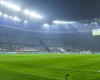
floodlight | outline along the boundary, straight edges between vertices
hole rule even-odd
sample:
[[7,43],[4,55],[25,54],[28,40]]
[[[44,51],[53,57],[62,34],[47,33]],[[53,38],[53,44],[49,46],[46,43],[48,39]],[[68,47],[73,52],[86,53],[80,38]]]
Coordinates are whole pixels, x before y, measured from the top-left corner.
[[49,27],[51,25],[47,24],[43,24],[43,27]]
[[54,19],[53,24],[72,24],[76,22],[65,21],[55,20]]
[[7,2],[3,0],[1,0],[0,3],[2,5],[13,10],[17,11],[21,11],[21,8],[19,6],[12,3]]
[[8,15],[6,14],[3,15],[4,18],[8,18]]
[[15,16],[16,17],[11,18],[15,21],[19,21],[20,23],[21,19]]
[[43,17],[39,14],[35,12],[27,10],[26,8],[23,12],[24,12],[24,14],[29,16],[33,18],[43,19]]
[[11,16],[9,16],[9,19],[13,19],[13,17]]
[[26,20],[24,20],[24,23],[28,23],[28,21]]
[[8,16],[8,18],[15,21],[19,21],[20,23],[21,19],[15,16],[16,17],[10,16]]
[[48,30],[50,30],[50,25],[46,23],[44,24],[43,25],[43,29]]
[[2,16],[2,12],[0,12],[0,16]]

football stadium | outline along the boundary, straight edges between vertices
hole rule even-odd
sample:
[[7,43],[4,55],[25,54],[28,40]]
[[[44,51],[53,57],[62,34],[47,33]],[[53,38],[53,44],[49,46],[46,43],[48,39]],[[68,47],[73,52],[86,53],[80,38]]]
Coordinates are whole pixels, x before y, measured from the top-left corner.
[[100,9],[100,1],[98,0],[93,1],[95,2],[90,1],[68,0],[27,0],[0,0],[0,80],[100,80],[100,13],[97,8],[98,6]]

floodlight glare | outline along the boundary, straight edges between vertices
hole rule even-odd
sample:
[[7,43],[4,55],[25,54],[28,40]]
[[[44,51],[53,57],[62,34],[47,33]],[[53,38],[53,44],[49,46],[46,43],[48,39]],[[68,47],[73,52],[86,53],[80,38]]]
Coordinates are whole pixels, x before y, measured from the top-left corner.
[[43,27],[49,27],[49,24],[43,24]]
[[9,19],[13,19],[13,17],[11,16],[9,16]]
[[3,0],[1,0],[0,3],[2,5],[13,10],[17,11],[21,11],[21,8],[18,6],[12,3],[7,2]]
[[4,18],[8,18],[8,15],[6,14],[3,15]]
[[68,22],[64,21],[54,20],[53,23],[56,24],[66,24]]
[[54,19],[53,24],[72,24],[76,22],[65,21],[55,20]]
[[10,16],[8,16],[8,18],[15,21],[19,21],[20,23],[21,19],[15,16],[16,17]]
[[15,21],[19,21],[20,23],[21,19],[15,16],[16,17],[11,18]]
[[37,13],[32,11],[30,11],[26,9],[22,12],[24,12],[24,14],[29,16],[33,18],[43,19],[43,17]]
[[26,20],[24,20],[25,25],[27,23],[29,22]]

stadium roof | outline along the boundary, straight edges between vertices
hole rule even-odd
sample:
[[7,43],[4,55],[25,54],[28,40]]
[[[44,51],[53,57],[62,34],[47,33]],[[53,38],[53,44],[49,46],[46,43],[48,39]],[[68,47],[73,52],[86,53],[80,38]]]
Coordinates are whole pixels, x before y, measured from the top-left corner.
[[[73,26],[74,27],[78,29],[80,27],[77,27],[77,24],[84,24],[84,26],[87,26],[89,20],[81,21],[83,22],[79,21],[80,22],[76,21],[73,21],[61,20],[58,18],[59,19],[55,19],[51,21],[50,22],[49,18],[46,17],[41,13],[33,9],[28,9],[28,7],[26,6],[20,5],[22,4],[18,5],[14,0],[14,2],[5,0],[1,0],[0,3],[0,17],[10,20],[12,20],[18,22],[24,22],[22,23],[26,24],[30,22],[35,22],[33,21],[41,22],[41,24],[42,24],[44,28],[54,27],[54,26],[51,25],[60,25],[60,26],[63,25],[68,26],[66,27],[69,31],[69,27],[72,27],[70,28],[71,30]],[[100,20],[98,19],[97,19],[92,20],[94,21],[90,20],[90,24],[94,24],[95,20],[97,22],[95,23],[100,22]],[[80,26],[82,25],[78,25]],[[55,27],[56,28],[56,26]]]

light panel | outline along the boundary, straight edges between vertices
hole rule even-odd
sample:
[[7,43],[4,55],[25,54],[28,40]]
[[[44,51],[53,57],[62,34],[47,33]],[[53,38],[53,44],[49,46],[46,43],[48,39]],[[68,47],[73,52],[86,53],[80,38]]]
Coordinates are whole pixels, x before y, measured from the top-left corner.
[[20,23],[21,19],[15,16],[16,17],[11,18],[15,21],[19,21]]
[[3,15],[4,18],[7,18],[10,17],[6,14]]
[[54,19],[53,24],[72,24],[76,22],[65,21],[55,20]]
[[23,11],[25,15],[30,16],[31,18],[35,18],[42,19],[44,18],[39,14],[35,12],[27,10],[26,8],[24,11]]
[[9,16],[9,19],[13,19],[13,17],[11,16]]
[[2,5],[15,11],[21,11],[21,8],[18,6],[12,3],[7,2],[3,0],[1,0],[0,3]]
[[8,16],[8,18],[15,21],[19,21],[20,23],[21,19],[16,16],[12,17],[14,16]]
[[[21,18],[20,18],[16,16],[9,16],[8,14],[0,12],[0,16],[5,17],[3,18],[8,19],[19,22],[22,21]],[[24,23],[28,23],[28,21],[27,20],[23,20]]]
[[43,23],[43,27],[44,27],[48,28],[50,25],[45,23],[44,25]]
[[27,23],[29,22],[26,20],[24,20],[25,25]]

